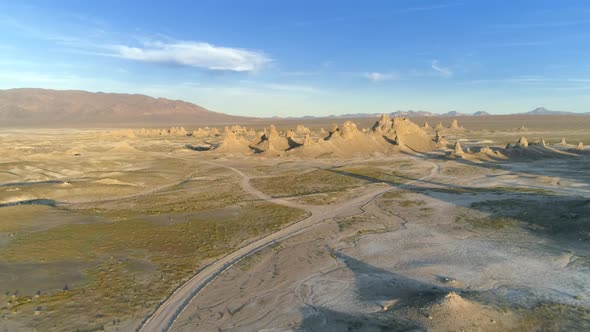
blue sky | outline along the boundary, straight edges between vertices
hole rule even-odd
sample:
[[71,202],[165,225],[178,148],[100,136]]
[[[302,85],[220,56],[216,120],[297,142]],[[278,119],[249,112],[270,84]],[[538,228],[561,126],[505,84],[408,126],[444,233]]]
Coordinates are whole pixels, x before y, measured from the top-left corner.
[[0,88],[31,87],[136,93],[191,101],[215,111],[242,115],[265,116],[292,116],[411,110],[472,112],[482,110],[497,114],[528,111],[540,105],[559,111],[590,112],[590,1],[444,1],[403,0],[393,1],[110,1],[7,1],[0,4]]

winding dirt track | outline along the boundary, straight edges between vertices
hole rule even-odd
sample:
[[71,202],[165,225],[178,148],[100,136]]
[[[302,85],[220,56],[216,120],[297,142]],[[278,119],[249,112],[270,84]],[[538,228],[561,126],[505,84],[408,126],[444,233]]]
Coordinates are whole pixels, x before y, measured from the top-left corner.
[[[340,216],[353,215],[363,212],[365,206],[384,193],[398,187],[376,186],[364,194],[334,205],[326,206],[320,206],[304,205],[282,199],[275,199],[251,186],[250,177],[241,171],[233,167],[212,162],[204,161],[206,163],[231,170],[236,173],[242,178],[241,185],[245,191],[261,199],[285,206],[302,209],[310,213],[310,216],[279,231],[246,245],[223,257],[199,271],[190,279],[169,296],[157,309],[138,329],[138,331],[153,332],[168,331],[177,318],[200,291],[224,272],[242,259],[251,255],[271,245],[303,232],[325,220]],[[399,187],[412,184],[416,182],[429,179],[438,174],[440,169],[436,163],[431,163],[433,167],[429,175],[410,181]]]

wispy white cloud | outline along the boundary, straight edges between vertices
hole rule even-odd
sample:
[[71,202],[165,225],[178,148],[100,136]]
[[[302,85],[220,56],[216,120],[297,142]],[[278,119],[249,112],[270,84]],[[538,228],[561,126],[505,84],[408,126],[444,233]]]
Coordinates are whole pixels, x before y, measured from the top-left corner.
[[438,60],[437,61],[436,59],[431,62],[431,68],[437,72],[441,75],[445,77],[450,77],[453,75],[453,71],[450,68],[441,66]]
[[112,56],[143,62],[167,64],[171,64],[224,71],[247,72],[257,71],[273,60],[261,52],[236,48],[224,47],[216,46],[208,43],[188,41],[177,41],[175,42],[157,42],[147,43],[140,47],[132,47],[124,45],[114,45],[109,47],[113,52]]
[[362,76],[369,80],[373,82],[378,82],[390,80],[394,80],[399,79],[399,75],[395,73],[390,73],[370,72],[366,72],[368,73],[363,73]]
[[579,77],[577,78],[553,77],[549,77],[534,75],[523,75],[518,76],[503,78],[470,80],[458,83],[460,84],[475,85],[500,84],[512,84],[531,87],[558,90],[584,90],[590,88],[590,78]]
[[296,93],[301,94],[314,94],[319,93],[322,91],[312,86],[304,85],[281,84],[277,83],[268,83],[260,85],[263,88],[280,92]]
[[304,77],[315,76],[319,75],[320,72],[318,71],[284,71],[279,73],[283,76],[298,77]]

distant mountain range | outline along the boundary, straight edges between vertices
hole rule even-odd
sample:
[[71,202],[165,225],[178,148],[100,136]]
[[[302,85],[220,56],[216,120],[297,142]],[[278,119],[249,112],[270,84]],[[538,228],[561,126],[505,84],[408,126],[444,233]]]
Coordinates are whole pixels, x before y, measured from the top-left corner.
[[[105,93],[99,92],[95,93],[76,90],[15,89],[0,90],[0,126],[56,126],[83,125],[87,126],[110,125],[116,126],[133,124],[142,125],[169,125],[184,124],[215,125],[258,122],[269,120],[260,118],[246,117],[240,117],[211,111],[195,104],[183,101],[149,97],[145,95],[135,94]],[[392,111],[391,116],[423,117],[440,116],[454,117],[469,116],[492,116],[484,111],[478,111],[472,114],[467,114],[454,111],[442,114],[438,114],[425,111],[411,111]],[[312,116],[280,118],[275,118],[281,119],[348,118],[379,117],[382,113],[357,113],[317,117]],[[519,113],[519,115],[582,115],[577,113],[550,110],[540,107],[526,113]]]
[[162,98],[155,98],[139,94],[97,93],[75,90],[18,89],[0,90],[0,125],[24,126],[37,125],[49,126],[70,125],[102,125],[135,124],[217,124],[242,122],[246,119],[251,120],[255,118],[238,117],[211,111],[197,105],[187,102]]
[[[494,115],[485,111],[477,111],[472,114],[458,112],[456,111],[451,111],[443,114],[424,111],[416,111],[411,110],[407,111],[398,111],[388,114],[392,116],[421,117],[450,117],[473,116],[494,116]],[[524,113],[520,113],[504,114],[507,115],[590,115],[590,112],[586,113],[581,113],[558,111],[549,110],[543,107],[539,107],[531,111]],[[333,115],[320,117],[309,116],[301,117],[302,119],[309,118],[307,119],[318,118],[355,118],[378,117],[383,113],[356,113],[354,114]],[[295,117],[291,117],[288,119],[295,119]]]
[[[524,114],[535,115],[572,115],[581,114],[579,113],[560,111],[549,110],[543,107],[539,107],[527,113]],[[581,113],[584,114],[590,114],[590,112],[588,113]]]
[[[494,116],[486,111],[477,111],[472,114],[463,113],[452,111],[445,113],[439,114],[430,112],[420,111],[409,111],[405,112],[401,111],[391,113],[391,115],[408,116],[410,117],[415,116],[447,116],[451,117],[466,116]],[[580,113],[560,111],[549,110],[543,107],[538,107],[531,111],[524,113],[515,113],[510,115],[589,115],[590,112],[586,113]]]

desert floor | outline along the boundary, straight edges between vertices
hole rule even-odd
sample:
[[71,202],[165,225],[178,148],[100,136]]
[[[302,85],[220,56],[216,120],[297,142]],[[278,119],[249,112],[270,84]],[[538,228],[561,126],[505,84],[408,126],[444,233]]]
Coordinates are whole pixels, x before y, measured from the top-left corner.
[[[544,139],[559,155],[526,155],[494,160],[453,158],[443,149],[428,153],[402,153],[341,158],[267,157],[197,151],[193,147],[220,141],[217,137],[199,138],[183,136],[133,137],[112,135],[108,129],[0,129],[0,331],[124,331],[169,329],[173,331],[277,331],[414,330],[455,331],[589,330],[590,322],[590,152],[576,150],[577,141],[588,137],[585,128],[550,128],[542,126],[518,130],[520,123],[509,123],[485,130],[477,126],[445,135],[451,144],[460,139],[464,149],[506,145],[524,135],[531,141]],[[564,136],[571,145],[555,144]]]

